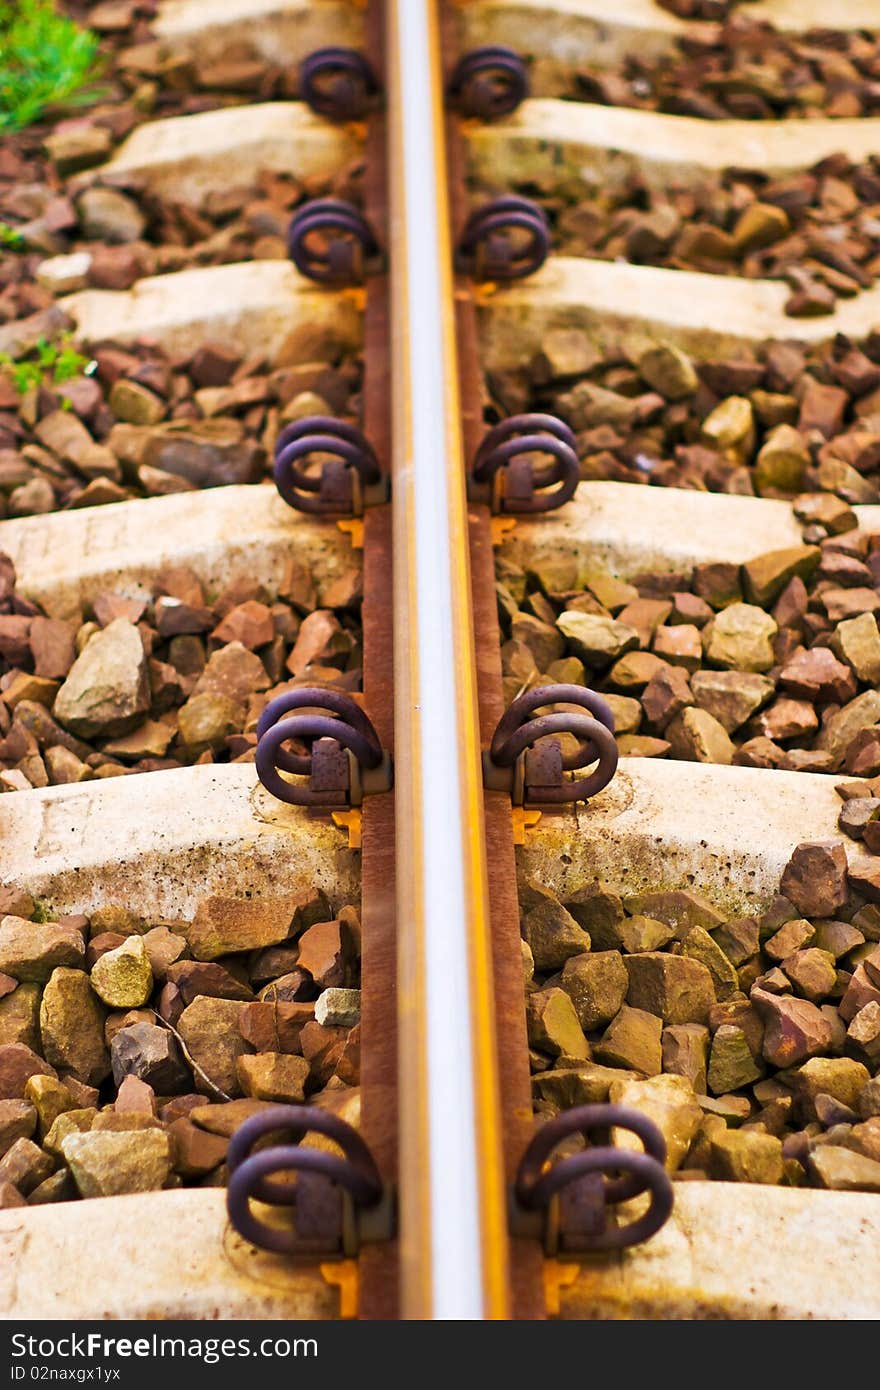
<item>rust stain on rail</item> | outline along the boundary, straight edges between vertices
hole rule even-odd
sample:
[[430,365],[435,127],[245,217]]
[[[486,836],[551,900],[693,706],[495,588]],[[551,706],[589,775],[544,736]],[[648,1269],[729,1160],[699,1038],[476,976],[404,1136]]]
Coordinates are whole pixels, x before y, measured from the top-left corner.
[[[362,823],[362,962],[362,1131],[386,1184],[397,1179],[397,1086],[394,792],[365,798]],[[393,684],[391,508],[387,505],[367,509],[364,519],[364,595],[362,613],[364,652],[364,700],[383,746],[393,751]],[[389,471],[391,442],[388,283],[384,274],[367,280],[365,330],[364,428],[385,473]],[[366,1319],[396,1319],[399,1308],[398,1248],[394,1243],[364,1247],[359,1260],[360,1282],[359,1316]],[[386,242],[385,132],[382,113],[369,118],[366,143],[365,213],[382,241]],[[367,13],[367,55],[376,73],[383,74],[382,0],[370,0]]]

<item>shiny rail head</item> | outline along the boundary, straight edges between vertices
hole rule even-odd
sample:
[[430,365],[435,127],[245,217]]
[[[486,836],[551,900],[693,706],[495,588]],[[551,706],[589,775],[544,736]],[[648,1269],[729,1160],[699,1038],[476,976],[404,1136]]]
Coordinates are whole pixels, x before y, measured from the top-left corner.
[[[494,514],[533,514],[553,510],[565,504],[575,494],[580,478],[580,468],[574,434],[564,422],[553,416],[535,413],[511,416],[490,430],[478,448],[471,469],[468,492],[470,500],[488,502]],[[551,462],[537,463],[541,456]]]
[[308,202],[293,214],[288,230],[287,243],[289,257],[301,274],[320,283],[337,286],[359,285],[366,275],[381,270],[382,257],[376,236],[360,210],[352,204],[340,199],[318,198]]
[[[368,1238],[359,1228],[359,1212],[392,1211],[371,1151],[355,1129],[339,1117],[317,1107],[278,1105],[251,1117],[233,1135],[228,1152],[229,1181],[226,1206],[232,1227],[245,1239],[263,1250],[289,1255],[322,1254],[356,1255],[361,1239]],[[273,1224],[256,1216],[250,1204],[255,1200],[273,1207],[291,1209],[291,1219]],[[308,1133],[321,1134],[336,1143],[342,1154],[301,1146]],[[380,1234],[374,1219],[371,1238],[390,1238],[391,1228]],[[268,1147],[262,1142],[274,1135],[281,1141]]]
[[[489,789],[507,791],[516,805],[556,805],[589,800],[608,785],[616,772],[619,756],[614,734],[614,716],[606,701],[595,692],[573,684],[556,684],[534,688],[513,701],[498,723],[489,750],[483,754],[484,785]],[[573,751],[565,752],[556,734],[571,734],[578,741]],[[596,770],[583,777],[567,779],[563,773],[588,767],[597,762]],[[560,709],[541,715],[536,712],[549,706],[573,706],[585,710]]]
[[365,57],[355,49],[340,47],[327,47],[315,51],[304,59],[299,68],[299,93],[302,100],[317,114],[334,121],[343,122],[363,119],[376,104],[380,88],[375,72]]
[[[390,790],[393,783],[392,757],[384,751],[371,721],[351,695],[318,687],[301,687],[274,698],[263,711],[257,725],[256,771],[262,784],[275,798],[286,803],[328,810],[360,805],[364,795]],[[284,774],[308,778],[308,782],[291,782]]]
[[[621,1250],[645,1242],[666,1223],[674,1205],[673,1186],[665,1168],[666,1142],[656,1123],[636,1110],[612,1104],[583,1105],[564,1112],[542,1126],[532,1138],[521,1159],[511,1199],[511,1226],[515,1234],[541,1234],[547,1254]],[[635,1220],[618,1226],[610,1208],[648,1192],[651,1198],[647,1210]],[[579,1134],[587,1147],[554,1163],[551,1156],[560,1142]],[[641,1140],[644,1152],[610,1144],[612,1127],[627,1130]]]
[[552,247],[549,224],[543,209],[534,201],[518,195],[505,195],[489,202],[474,212],[468,219],[459,239],[456,256],[456,269],[484,281],[511,281],[529,276],[543,265]]
[[450,103],[465,116],[486,121],[496,120],[512,113],[528,97],[530,87],[528,69],[523,57],[511,48],[499,45],[490,45],[473,49],[461,57],[451,74],[447,87],[447,95]]
[[307,416],[286,426],[279,434],[275,447],[273,475],[279,494],[291,508],[314,515],[327,516],[361,516],[366,506],[388,501],[389,481],[382,473],[375,451],[360,431],[348,422],[327,416]]

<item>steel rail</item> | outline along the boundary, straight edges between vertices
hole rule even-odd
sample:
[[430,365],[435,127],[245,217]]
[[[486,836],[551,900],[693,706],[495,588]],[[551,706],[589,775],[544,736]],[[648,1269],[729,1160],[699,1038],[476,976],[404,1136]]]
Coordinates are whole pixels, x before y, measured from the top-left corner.
[[491,925],[484,834],[476,667],[468,553],[468,524],[456,347],[438,6],[435,0],[387,0],[386,23],[392,390],[392,492],[395,609],[394,630],[398,972],[399,1176],[402,1317],[421,1319],[507,1318],[510,1313],[506,1205],[492,965]]

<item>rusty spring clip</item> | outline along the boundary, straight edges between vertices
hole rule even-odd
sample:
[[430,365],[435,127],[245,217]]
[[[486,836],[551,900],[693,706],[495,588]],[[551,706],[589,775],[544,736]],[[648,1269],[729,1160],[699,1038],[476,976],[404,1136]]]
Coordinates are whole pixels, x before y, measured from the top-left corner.
[[[376,454],[361,432],[345,421],[326,416],[309,416],[285,426],[276,440],[273,475],[279,494],[290,507],[312,514],[362,516],[365,506],[386,502],[390,492],[390,478],[382,473]],[[317,471],[309,471],[309,459],[318,462]]]
[[520,55],[508,47],[496,45],[476,48],[461,57],[452,72],[447,87],[447,94],[451,103],[465,116],[485,120],[497,119],[513,112],[529,96],[529,78],[526,64]]
[[[302,687],[276,697],[264,708],[257,725],[256,769],[261,782],[272,795],[285,803],[330,809],[361,805],[364,795],[391,790],[393,783],[392,756],[383,749],[371,721],[350,695],[317,687]],[[291,740],[312,741],[310,751],[302,754],[283,747]],[[281,772],[310,777],[308,785],[288,781]],[[284,718],[294,710],[309,711]],[[316,711],[333,711],[330,715]]]
[[[556,684],[534,688],[513,701],[498,723],[488,753],[483,753],[483,778],[486,789],[508,792],[514,805],[545,805],[587,800],[608,785],[616,770],[619,756],[614,734],[614,717],[608,704],[596,693],[578,685]],[[575,751],[564,753],[558,738],[533,746],[548,736],[563,733],[572,734],[578,741]],[[595,717],[568,710],[533,717],[536,710],[558,704],[578,705]],[[589,776],[566,780],[563,772],[587,767],[598,760],[598,766]]]
[[326,47],[315,51],[304,59],[299,69],[299,91],[301,99],[317,114],[334,121],[349,121],[361,119],[367,114],[380,90],[376,75],[367,60],[357,50],[343,47]]
[[[492,428],[482,441],[474,458],[469,479],[468,494],[470,500],[488,502],[493,513],[540,513],[560,507],[574,495],[579,482],[580,470],[574,433],[564,422],[551,415],[530,413],[510,417]],[[534,459],[535,454],[550,455],[552,462],[539,468]]]
[[[390,1239],[395,1231],[395,1209],[392,1190],[384,1186],[370,1150],[356,1130],[341,1118],[316,1107],[280,1105],[250,1117],[233,1135],[228,1150],[229,1181],[227,1195],[229,1221],[242,1237],[261,1249],[289,1256],[337,1255],[350,1258],[356,1255],[361,1244]],[[273,1225],[257,1217],[251,1209],[252,1200],[291,1210],[291,1220]],[[319,1149],[303,1147],[300,1142],[309,1132],[329,1137],[342,1151],[342,1156]],[[266,1147],[257,1147],[268,1135],[284,1135],[285,1142]],[[287,1173],[288,1180],[272,1180],[271,1174]]]
[[537,203],[518,195],[504,195],[491,201],[475,211],[468,219],[459,239],[456,258],[456,268],[481,280],[507,281],[525,277],[540,268],[550,252],[550,230],[546,215]]
[[298,270],[305,276],[319,282],[341,286],[359,284],[366,274],[381,267],[381,254],[377,239],[362,213],[352,204],[340,199],[318,198],[308,202],[293,214],[288,230],[287,243],[289,256]]
[[[510,1223],[512,1234],[542,1239],[546,1254],[621,1250],[646,1241],[664,1225],[674,1205],[673,1186],[665,1169],[666,1143],[658,1127],[647,1117],[630,1108],[609,1104],[578,1106],[551,1119],[533,1136],[521,1160],[510,1202]],[[649,1208],[635,1220],[619,1226],[611,1218],[610,1208],[645,1193],[650,1192]],[[555,1163],[548,1162],[554,1149],[565,1139],[580,1133],[588,1147]],[[642,1140],[645,1152],[610,1145],[610,1131],[613,1126],[628,1130]],[[601,1139],[599,1148],[588,1144],[592,1135]]]

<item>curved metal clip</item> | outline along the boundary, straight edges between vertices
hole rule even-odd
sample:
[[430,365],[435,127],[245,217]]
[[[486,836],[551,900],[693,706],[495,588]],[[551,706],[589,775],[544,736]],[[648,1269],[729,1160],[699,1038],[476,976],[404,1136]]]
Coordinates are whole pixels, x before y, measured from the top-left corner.
[[[534,688],[513,701],[497,725],[488,753],[483,754],[484,787],[509,792],[514,805],[546,805],[588,800],[611,782],[618,764],[618,750],[614,735],[614,717],[608,704],[596,693],[578,685],[556,684]],[[560,733],[572,734],[578,741],[575,751],[564,753],[557,738],[534,748],[538,741]],[[535,711],[550,705],[576,705],[590,712],[594,718],[571,710],[560,710],[533,718]],[[563,772],[586,767],[598,761],[598,767],[587,776],[566,780]]]
[[457,268],[482,280],[507,281],[525,277],[540,268],[550,252],[550,232],[548,220],[542,208],[532,200],[516,195],[505,195],[485,204],[469,217],[459,240],[456,260]]
[[[284,427],[276,440],[273,474],[279,494],[290,507],[310,514],[360,516],[366,506],[386,502],[390,493],[390,479],[382,473],[376,454],[361,432],[346,422],[332,417],[308,416]],[[319,467],[309,468],[309,460]]]
[[290,258],[302,274],[321,283],[348,285],[359,283],[370,270],[378,269],[380,250],[376,237],[360,210],[342,199],[321,198],[311,200],[293,214],[288,231],[287,244]]
[[[574,495],[581,475],[574,434],[564,422],[551,415],[530,413],[509,417],[490,430],[481,443],[472,464],[468,493],[471,501],[488,501],[493,513],[532,513],[545,512],[560,507]],[[535,461],[535,455],[549,455],[552,461],[540,468]]]
[[363,55],[354,49],[343,47],[326,47],[313,52],[304,59],[299,69],[299,93],[301,98],[315,113],[335,121],[349,121],[363,118],[369,111],[380,89],[375,73]]
[[[318,687],[302,687],[276,697],[264,708],[257,725],[256,769],[261,782],[272,795],[285,803],[330,809],[360,805],[364,795],[391,790],[393,783],[392,756],[382,748],[372,722],[350,695]],[[308,752],[298,753],[283,746],[293,741],[312,744]],[[308,785],[289,781],[282,773],[309,777]],[[285,718],[295,710],[309,711]]]
[[[228,1151],[229,1183],[227,1193],[227,1210],[231,1224],[243,1238],[262,1249],[285,1255],[337,1254],[352,1258],[362,1242],[391,1238],[395,1226],[392,1192],[384,1187],[370,1150],[356,1130],[336,1115],[313,1106],[278,1105],[251,1117],[233,1134]],[[250,1204],[252,1200],[292,1210],[292,1220],[271,1224],[255,1216]],[[309,1132],[329,1137],[342,1151],[342,1155],[300,1145]],[[266,1147],[256,1147],[269,1135],[283,1136],[285,1142]],[[283,1173],[287,1181],[271,1177]]]
[[529,96],[529,79],[527,67],[522,57],[512,49],[498,45],[477,47],[461,57],[451,74],[447,87],[447,94],[451,103],[465,116],[485,120],[497,119],[513,112]]
[[[666,1143],[658,1127],[646,1116],[633,1109],[610,1104],[576,1106],[546,1123],[532,1138],[520,1162],[511,1202],[511,1226],[514,1233],[542,1237],[546,1254],[620,1250],[646,1241],[664,1225],[674,1205],[673,1186],[665,1168]],[[640,1217],[621,1226],[611,1222],[609,1208],[649,1191],[651,1204]],[[610,1131],[613,1126],[631,1131],[643,1142],[644,1152],[610,1145]],[[564,1139],[580,1133],[588,1147],[550,1164],[551,1153]],[[601,1146],[593,1147],[588,1143],[592,1136],[599,1136]]]

